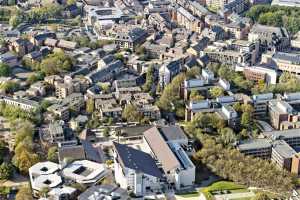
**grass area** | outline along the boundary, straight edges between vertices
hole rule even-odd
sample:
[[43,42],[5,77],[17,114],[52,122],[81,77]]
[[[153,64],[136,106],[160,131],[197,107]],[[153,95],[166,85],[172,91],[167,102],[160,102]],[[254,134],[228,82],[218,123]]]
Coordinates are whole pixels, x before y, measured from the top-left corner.
[[192,192],[180,194],[175,194],[183,198],[187,198],[196,197],[200,196],[200,193],[198,191],[194,191]]
[[211,185],[201,190],[201,191],[205,196],[207,200],[212,200],[213,198],[213,192],[222,191],[230,191],[230,193],[246,192],[248,191],[245,186],[239,185],[233,182],[227,181],[220,181],[215,183],[214,183]]
[[0,187],[0,195],[6,195],[10,193],[10,188],[8,187]]
[[253,198],[247,197],[243,198],[238,198],[233,200],[251,200]]

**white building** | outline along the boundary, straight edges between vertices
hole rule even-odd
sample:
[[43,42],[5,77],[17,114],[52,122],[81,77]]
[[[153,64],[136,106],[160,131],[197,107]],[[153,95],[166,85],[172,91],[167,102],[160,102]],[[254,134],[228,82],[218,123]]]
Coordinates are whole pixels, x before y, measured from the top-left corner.
[[184,150],[183,151],[182,145],[175,140],[171,140],[165,135],[169,135],[172,133],[177,135],[181,135],[181,133],[170,129],[154,127],[144,132],[144,136],[143,140],[144,144],[144,150],[149,153],[157,160],[158,160],[169,184],[175,187],[176,191],[193,185],[195,180],[195,167]]
[[98,181],[103,178],[107,175],[107,170],[104,164],[100,164],[92,161],[86,160],[77,160],[68,165],[62,170],[62,174],[64,177],[74,181],[81,184],[88,184],[88,185],[96,183]]
[[114,161],[115,181],[119,184],[121,188],[131,190],[135,195],[142,196],[148,193],[152,193],[156,191],[160,191],[162,184],[163,175],[157,166],[155,160],[148,154],[142,151],[133,148],[123,144],[114,143]]
[[59,169],[59,165],[55,163],[48,161],[44,162],[40,162],[36,164],[29,168],[29,173],[30,181],[34,196],[38,196],[40,191],[41,191],[45,188],[49,188],[51,189],[57,187],[62,184],[62,179],[58,174]]

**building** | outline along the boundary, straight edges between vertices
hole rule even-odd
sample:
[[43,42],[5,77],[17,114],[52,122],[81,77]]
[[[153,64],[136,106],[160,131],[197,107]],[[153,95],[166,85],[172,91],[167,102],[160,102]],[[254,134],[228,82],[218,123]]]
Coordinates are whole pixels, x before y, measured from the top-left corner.
[[297,0],[272,0],[271,6],[272,5],[277,6],[275,5],[280,6],[295,7],[300,7],[300,2]]
[[119,188],[119,187],[115,185],[102,184],[100,185],[95,185],[89,188],[78,196],[77,199],[80,200],[88,200],[86,199],[93,200],[112,199],[126,200],[130,199],[126,189]]
[[285,129],[300,128],[300,123],[299,121],[300,117],[298,113],[299,112],[296,112],[290,104],[284,101],[280,100],[273,100],[269,102],[269,115],[272,126],[276,129],[283,130]]
[[104,164],[100,164],[92,161],[86,160],[77,160],[69,164],[62,169],[62,175],[63,177],[81,184],[88,185],[92,185],[106,176],[108,172]]
[[243,72],[247,80],[250,80],[258,82],[259,81],[264,81],[264,83],[273,85],[277,83],[277,78],[278,74],[276,70],[271,68],[265,67],[262,65],[263,66],[258,66],[244,67],[244,68]]
[[123,49],[130,49],[133,51],[135,51],[136,47],[141,44],[144,43],[148,34],[147,33],[144,29],[140,28],[128,28],[130,29],[119,31],[117,32],[114,40],[116,45],[120,48]]
[[15,55],[11,52],[7,52],[5,53],[0,55],[0,63],[3,63],[8,65],[12,67],[17,65],[18,64],[18,60],[16,55]]
[[257,157],[265,159],[270,159],[271,157],[272,151],[272,147],[271,140],[269,139],[255,139],[253,140],[248,140],[242,141],[238,144],[237,149],[242,153],[249,156]]
[[277,140],[272,143],[272,154],[271,159],[275,164],[281,168],[288,170],[286,171],[291,171],[292,163],[292,158],[296,155],[296,151],[289,145],[283,140]]
[[300,55],[298,54],[293,53],[275,52],[269,52],[262,55],[262,63],[270,64],[276,67],[279,71],[284,72],[289,72],[294,74],[298,76],[300,75]]
[[0,102],[3,102],[8,105],[20,108],[20,109],[28,112],[32,111],[32,112],[36,111],[40,108],[39,103],[35,101],[22,98],[17,98],[15,99],[8,96],[0,96]]
[[252,42],[259,41],[262,51],[274,49],[278,51],[285,51],[289,49],[290,47],[290,38],[288,33],[286,29],[282,27],[276,27],[266,26],[258,24],[255,24],[250,31],[248,35],[248,40]]
[[[158,127],[153,127],[144,132],[144,136],[143,140],[145,151],[152,155],[159,163],[166,177],[167,182],[177,190],[188,187],[194,185],[195,177],[195,167],[184,150],[182,145],[175,140],[169,140],[169,138],[165,136],[166,134],[166,130]],[[177,132],[171,130],[174,134]]]
[[18,56],[22,57],[23,56],[26,54],[27,54],[33,51],[34,50],[34,46],[29,40],[25,39],[18,39],[14,41],[9,44],[9,50],[12,51],[16,52]]
[[141,196],[156,191],[160,191],[162,184],[163,177],[162,173],[157,166],[155,161],[149,154],[139,150],[133,148],[126,145],[117,143],[113,143],[114,149],[114,163],[115,179],[120,186],[122,188],[131,190],[135,195]]
[[59,169],[59,165],[55,163],[48,161],[44,162],[41,162],[37,163],[31,167],[29,169],[30,184],[33,192],[33,196],[37,197],[39,196],[39,192],[43,190],[44,188],[48,188],[50,189],[55,188],[62,184],[62,178],[58,175]]
[[180,73],[181,67],[181,60],[179,59],[180,60],[175,60],[169,61],[165,63],[160,67],[159,72],[159,83],[163,89],[167,84],[169,84],[174,77],[178,74]]
[[269,103],[274,97],[273,93],[264,93],[266,94],[262,94],[254,95],[252,97],[252,102],[254,110],[253,116],[254,115],[256,117],[261,117],[263,118],[267,116],[268,115],[269,107]]
[[180,6],[181,7],[176,8],[173,14],[174,15],[173,17],[174,21],[176,21],[178,25],[185,27],[187,30],[196,32],[200,33],[204,24],[202,23],[200,19],[199,19],[193,15],[188,11],[184,8]]

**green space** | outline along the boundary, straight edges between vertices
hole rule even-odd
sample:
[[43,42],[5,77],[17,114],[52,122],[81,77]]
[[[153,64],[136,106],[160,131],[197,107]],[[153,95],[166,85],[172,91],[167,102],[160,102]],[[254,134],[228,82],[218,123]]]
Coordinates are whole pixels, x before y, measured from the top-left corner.
[[179,194],[175,194],[183,198],[189,198],[201,196],[200,195],[198,191],[191,191],[193,192]]
[[278,6],[262,5],[258,5],[251,7],[251,8],[246,14],[246,16],[251,18],[254,22],[257,22],[264,25],[282,27],[282,26],[286,28],[289,32],[293,34],[298,32],[300,29],[300,20],[299,16],[300,12],[300,9],[295,7]]
[[229,193],[246,192],[248,191],[245,186],[240,185],[233,182],[227,181],[221,181],[214,183],[211,185],[201,190],[201,191],[205,196],[208,200],[214,199],[213,198],[213,193],[218,192],[220,192],[220,194]]

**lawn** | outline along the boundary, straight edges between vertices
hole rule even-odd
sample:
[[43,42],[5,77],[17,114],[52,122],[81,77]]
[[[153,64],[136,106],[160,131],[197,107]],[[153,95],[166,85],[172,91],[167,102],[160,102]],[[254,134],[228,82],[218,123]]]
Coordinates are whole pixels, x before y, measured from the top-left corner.
[[194,191],[192,192],[180,194],[176,194],[179,196],[183,198],[188,198],[201,196],[200,195],[198,191]]
[[227,181],[221,181],[214,183],[211,185],[201,190],[201,191],[205,196],[208,200],[211,200],[213,197],[212,192],[223,191],[230,191],[230,193],[244,192],[248,192],[247,191],[246,187],[237,184],[233,182]]

